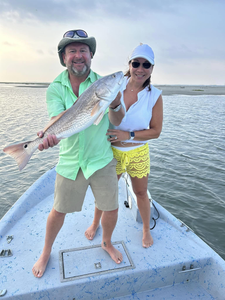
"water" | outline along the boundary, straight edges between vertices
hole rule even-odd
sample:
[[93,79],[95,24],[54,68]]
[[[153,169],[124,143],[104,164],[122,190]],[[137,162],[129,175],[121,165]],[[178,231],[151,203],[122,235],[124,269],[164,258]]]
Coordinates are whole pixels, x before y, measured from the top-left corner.
[[[159,203],[194,230],[194,232],[213,248],[219,255],[225,259],[225,241],[224,234],[225,198],[224,194],[225,186],[225,121],[225,96],[188,96],[178,95],[176,96],[164,96],[164,120],[162,133],[159,139],[150,141],[151,163],[151,172],[149,180],[149,187],[152,197]],[[14,160],[1,151],[6,145],[33,139],[38,131],[48,122],[45,100],[46,88],[27,85],[20,86],[15,84],[0,84],[0,219],[13,204],[29,187],[38,178],[57,163],[58,157],[58,146],[41,153],[37,151],[33,156],[24,170],[20,172]],[[173,236],[170,241],[173,242]]]

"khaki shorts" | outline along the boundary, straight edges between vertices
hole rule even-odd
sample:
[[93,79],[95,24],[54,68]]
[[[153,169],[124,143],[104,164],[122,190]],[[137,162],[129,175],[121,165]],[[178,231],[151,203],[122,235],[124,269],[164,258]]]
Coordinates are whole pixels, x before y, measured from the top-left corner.
[[108,165],[101,169],[95,172],[92,176],[87,179],[86,180],[81,169],[79,171],[76,180],[71,180],[66,178],[62,176],[57,173],[55,185],[54,204],[53,206],[56,211],[63,213],[69,213],[77,211],[81,211],[87,189],[89,185],[90,185],[95,198],[95,204],[98,209],[104,211],[110,211],[114,210],[118,208],[118,181],[116,171],[116,164],[117,162],[114,158]]

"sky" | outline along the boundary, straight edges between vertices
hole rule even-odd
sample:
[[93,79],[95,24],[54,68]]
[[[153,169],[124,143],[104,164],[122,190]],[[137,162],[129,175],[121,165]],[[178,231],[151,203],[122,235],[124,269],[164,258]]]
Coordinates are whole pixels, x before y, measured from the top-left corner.
[[152,79],[152,84],[221,85],[225,85],[225,23],[224,19],[225,9],[225,0],[219,0],[95,0],[0,0],[0,82],[52,82],[65,68],[60,64],[57,52],[57,45],[66,31],[73,29],[84,29],[91,36],[95,36],[97,43],[97,50],[92,62],[92,69],[101,75],[107,75],[117,71],[127,71],[129,57],[134,48],[141,43],[145,43],[152,47],[155,54],[155,64]]

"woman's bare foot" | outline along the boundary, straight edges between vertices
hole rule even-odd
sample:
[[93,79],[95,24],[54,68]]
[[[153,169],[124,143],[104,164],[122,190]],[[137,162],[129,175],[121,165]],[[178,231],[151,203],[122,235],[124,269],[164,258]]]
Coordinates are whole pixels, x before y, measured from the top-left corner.
[[85,235],[88,240],[93,240],[93,237],[94,239],[96,233],[99,226],[99,224],[92,223],[90,227],[85,231]]
[[102,242],[101,247],[102,245],[102,247],[110,256],[117,264],[120,264],[122,262],[123,258],[122,254],[110,243],[108,245],[106,242]]
[[151,235],[150,230],[144,231],[143,229],[143,233],[142,246],[145,248],[151,247],[153,244],[153,239]]
[[33,275],[38,278],[42,277],[44,273],[48,262],[50,257],[50,253],[48,254],[44,254],[43,252],[40,257],[36,263],[34,265],[32,269]]

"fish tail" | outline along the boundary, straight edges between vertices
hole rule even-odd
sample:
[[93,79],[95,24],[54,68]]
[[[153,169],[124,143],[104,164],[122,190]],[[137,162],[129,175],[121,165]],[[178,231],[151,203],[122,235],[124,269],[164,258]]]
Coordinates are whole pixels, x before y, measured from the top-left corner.
[[3,152],[13,157],[17,163],[20,171],[26,166],[30,158],[36,149],[37,148],[34,148],[30,149],[29,144],[32,142],[23,142],[25,143],[21,143],[14,145],[9,146],[3,149]]

